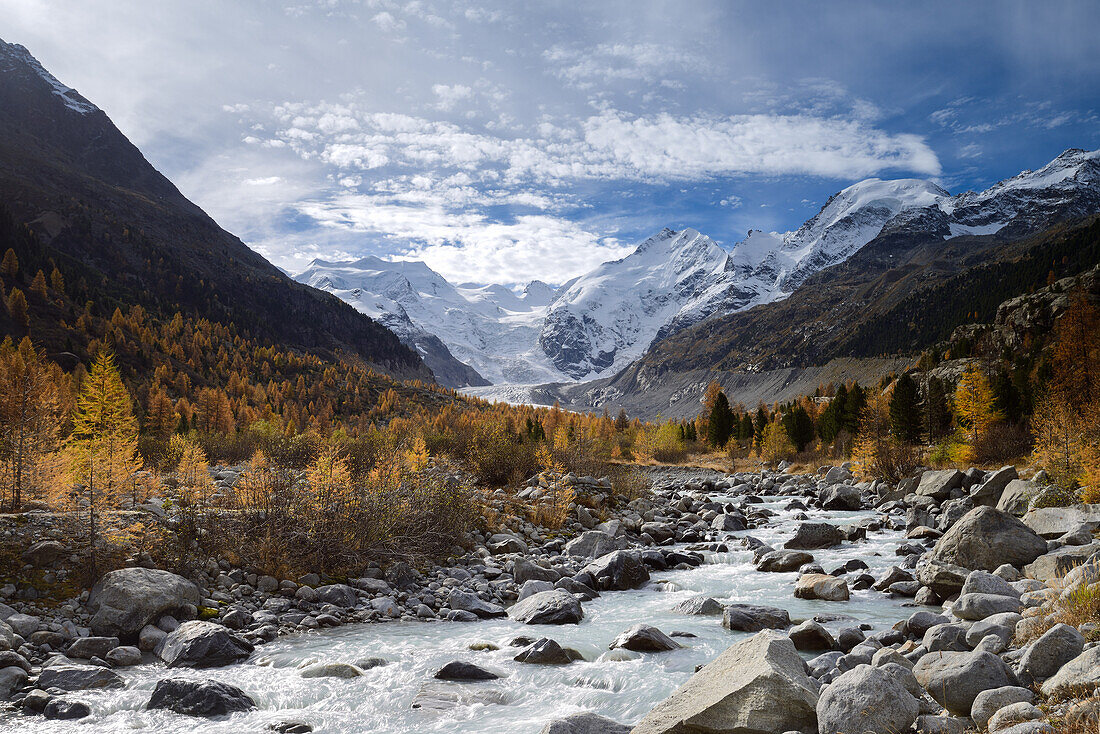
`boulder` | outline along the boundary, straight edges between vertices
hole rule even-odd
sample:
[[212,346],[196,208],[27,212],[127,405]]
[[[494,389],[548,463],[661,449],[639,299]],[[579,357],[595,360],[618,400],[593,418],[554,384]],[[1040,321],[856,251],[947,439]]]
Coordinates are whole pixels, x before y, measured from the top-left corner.
[[735,532],[742,531],[746,529],[744,524],[740,518],[731,514],[720,514],[714,518],[711,525],[712,529],[725,532]]
[[640,652],[661,652],[679,649],[681,646],[657,628],[644,624],[637,624],[617,636],[609,645],[609,649],[616,649],[620,648]]
[[732,631],[755,632],[772,629],[786,629],[792,624],[788,612],[782,609],[768,606],[751,604],[731,604],[726,607],[723,613],[723,626]]
[[804,574],[797,579],[794,590],[794,597],[804,599],[815,599],[827,601],[849,601],[849,592],[847,584],[843,579],[824,574]]
[[1100,685],[1100,647],[1094,647],[1084,651],[1079,655],[1062,665],[1060,669],[1042,684],[1041,691],[1044,696],[1056,696],[1060,697],[1077,696],[1085,697],[1091,695],[1093,690]]
[[345,584],[331,584],[314,589],[315,601],[322,604],[331,604],[334,606],[346,609],[355,607],[358,603],[358,596],[353,588]]
[[550,722],[540,730],[540,734],[630,734],[631,730],[630,726],[620,724],[605,717],[590,713],[580,713]]
[[303,678],[331,678],[350,679],[362,676],[362,670],[352,664],[341,662],[322,662],[305,666],[299,670],[299,676]]
[[65,654],[70,658],[85,659],[90,659],[94,657],[105,658],[108,653],[120,645],[118,637],[108,637],[91,636],[76,638],[67,649]]
[[1015,479],[1008,482],[1001,494],[996,506],[998,510],[1017,516],[1023,516],[1027,511],[1031,498],[1039,492],[1039,485],[1031,481]]
[[1017,684],[1016,678],[1001,658],[988,652],[930,652],[921,657],[914,667],[913,673],[917,680],[935,700],[953,714],[964,716],[969,714],[976,696],[983,691]]
[[254,700],[240,688],[218,681],[209,680],[203,681],[170,678],[159,680],[147,705],[147,709],[166,709],[180,714],[199,717],[209,717],[224,716],[231,713],[251,710],[256,707]]
[[704,595],[697,595],[683,601],[674,606],[671,611],[676,614],[691,615],[721,615],[724,610],[724,606],[712,598]]
[[583,567],[582,572],[591,575],[600,590],[623,590],[637,588],[646,583],[650,577],[649,572],[641,561],[638,554],[620,550],[605,554]]
[[962,488],[965,475],[956,469],[934,471],[926,471],[922,474],[920,482],[914,493],[919,496],[928,497],[941,501],[947,499],[952,489]]
[[668,698],[661,702],[634,727],[633,734],[774,734],[782,732],[813,730],[816,726],[817,686],[807,674],[805,665],[791,641],[778,633],[763,632],[732,646],[705,666]]
[[513,568],[513,575],[517,584],[521,585],[529,580],[544,581],[552,583],[558,580],[562,576],[559,572],[549,568],[545,568],[529,561],[521,558],[515,561]]
[[596,558],[605,554],[628,547],[628,541],[623,537],[614,537],[609,533],[598,530],[590,530],[565,543],[564,551],[566,554],[586,558]]
[[91,589],[87,606],[93,613],[90,626],[94,634],[111,637],[130,638],[137,635],[144,626],[151,623],[163,615],[188,605],[198,605],[201,599],[198,587],[183,577],[161,570],[136,567],[120,569],[110,572],[101,577]]
[[868,732],[907,732],[918,717],[920,707],[917,698],[894,676],[882,668],[860,665],[839,676],[823,689],[816,707],[819,734],[864,734]]
[[806,620],[789,631],[788,636],[798,650],[803,652],[814,651],[828,651],[836,648],[836,641],[828,630],[822,625],[812,620]]
[[105,660],[116,667],[129,667],[141,664],[143,659],[141,651],[137,647],[131,646],[120,646],[113,649],[107,653]]
[[221,625],[205,621],[193,620],[181,624],[175,631],[168,634],[157,647],[156,654],[170,667],[207,668],[228,665],[246,659],[254,650],[253,645],[238,634]]
[[976,696],[971,709],[970,716],[978,726],[984,728],[993,714],[1005,707],[1014,703],[1023,702],[1031,703],[1035,697],[1034,692],[1029,689],[1018,686],[1007,686],[981,692]]
[[453,661],[448,663],[435,673],[433,677],[440,680],[461,681],[472,681],[493,680],[499,678],[500,676],[474,664],[462,661]]
[[475,594],[471,592],[465,592],[458,589],[452,589],[448,597],[448,604],[453,609],[470,612],[481,618],[494,618],[506,616],[508,612],[498,605],[487,602],[481,599]]
[[546,638],[540,638],[513,658],[515,661],[528,664],[559,665],[567,664],[583,658],[576,650],[561,647],[556,641]]
[[932,553],[933,560],[966,568],[992,571],[1004,563],[1020,567],[1033,561],[1048,550],[1046,542],[1016,518],[999,510],[987,507],[979,507],[970,511],[944,534],[937,542]]
[[973,593],[966,593],[961,595],[952,607],[953,613],[961,619],[975,621],[982,620],[995,614],[1006,613],[1020,613],[1022,606],[1018,597],[993,594]]
[[1022,517],[1022,522],[1043,538],[1048,539],[1055,539],[1078,530],[1083,526],[1095,529],[1100,523],[1100,504],[1078,504],[1064,507],[1048,507],[1030,510]]
[[1019,477],[1014,466],[1006,466],[996,471],[981,484],[971,490],[970,496],[976,505],[996,507],[1005,488],[1009,482]]
[[19,613],[16,613],[8,615],[4,620],[8,627],[21,637],[28,638],[38,630],[40,626],[40,620],[35,616]]
[[84,718],[91,715],[91,709],[87,704],[77,701],[67,701],[60,698],[55,698],[47,702],[42,712],[45,719],[50,720],[75,720]]
[[921,563],[917,569],[917,580],[933,591],[939,598],[947,598],[959,593],[971,570],[954,564],[938,562],[934,560],[929,560]]
[[21,667],[13,665],[9,665],[4,667],[0,667],[0,701],[4,701],[10,698],[11,694],[25,685],[28,679],[28,672]]
[[827,510],[856,511],[861,508],[861,494],[857,488],[847,485],[834,485],[826,489],[821,495],[822,507]]
[[44,689],[55,688],[67,691],[72,691],[92,689],[109,689],[122,688],[125,684],[121,676],[111,669],[95,665],[81,665],[59,664],[43,668],[38,678],[37,687]]
[[1001,595],[1019,598],[1020,594],[1009,582],[997,575],[983,571],[973,571],[968,575],[960,592],[963,595],[972,593]]
[[583,617],[583,611],[580,602],[571,594],[560,588],[535,594],[517,603],[508,610],[508,618],[528,624],[556,624],[579,623]]
[[789,572],[798,571],[803,565],[814,562],[814,556],[807,552],[798,550],[776,550],[767,553],[760,557],[757,566],[757,570],[763,572]]
[[1083,564],[1095,553],[1100,552],[1100,541],[1085,545],[1065,546],[1039,556],[1030,563],[1022,567],[1027,577],[1046,582],[1051,582],[1069,574],[1074,568]]
[[1033,679],[1043,680],[1055,674],[1062,666],[1075,658],[1083,652],[1085,639],[1076,628],[1061,623],[1054,626],[1028,646],[1020,660],[1018,669],[1029,674]]
[[805,522],[800,524],[794,537],[789,540],[784,544],[784,548],[791,549],[810,550],[827,548],[838,545],[846,539],[842,530],[832,524],[820,522]]
[[59,557],[65,553],[65,548],[60,542],[52,540],[45,540],[34,544],[22,554],[21,558],[25,562],[37,567],[41,567],[48,566],[54,563]]

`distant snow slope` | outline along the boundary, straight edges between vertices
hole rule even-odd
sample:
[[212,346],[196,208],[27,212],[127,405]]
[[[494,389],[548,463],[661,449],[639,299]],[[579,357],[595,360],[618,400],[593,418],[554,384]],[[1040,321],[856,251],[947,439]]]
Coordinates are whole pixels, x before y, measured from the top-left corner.
[[[457,361],[473,368],[484,381],[468,376],[447,384],[507,386],[473,391],[514,401],[530,401],[535,384],[574,381],[612,375],[643,354],[656,339],[715,314],[731,313],[786,297],[810,275],[844,261],[877,236],[900,231],[934,237],[994,234],[1007,227],[1015,234],[1049,225],[1051,217],[1068,218],[1100,211],[1100,152],[1070,149],[1037,171],[1027,171],[984,190],[952,196],[934,182],[917,179],[885,180],[874,178],[858,182],[833,195],[817,214],[792,233],[752,231],[728,252],[697,230],[663,230],[642,242],[630,256],[602,265],[556,289],[535,281],[521,295],[501,286],[454,286],[420,262],[388,262],[372,257],[345,263],[315,262],[297,279],[332,292],[386,324],[408,343],[420,345],[427,336],[437,336]],[[437,371],[438,356],[424,358]]]

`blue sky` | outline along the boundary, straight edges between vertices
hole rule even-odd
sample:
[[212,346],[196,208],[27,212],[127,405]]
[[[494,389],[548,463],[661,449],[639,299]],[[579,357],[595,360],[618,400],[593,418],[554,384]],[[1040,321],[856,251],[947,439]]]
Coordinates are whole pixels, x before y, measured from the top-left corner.
[[629,252],[634,244],[661,227],[695,227],[729,249],[751,228],[785,232],[813,215],[831,193],[867,176],[933,178],[952,192],[981,188],[1026,168],[1037,168],[1068,147],[1100,148],[1100,55],[1096,48],[1100,2],[765,3],[703,2],[500,3],[370,0],[216,2],[205,0],[70,3],[47,0],[0,0],[0,38],[26,45],[50,71],[104,109],[155,165],[225,226],[286,270],[297,273],[312,258],[345,259],[363,254],[422,259],[454,282],[559,282]]

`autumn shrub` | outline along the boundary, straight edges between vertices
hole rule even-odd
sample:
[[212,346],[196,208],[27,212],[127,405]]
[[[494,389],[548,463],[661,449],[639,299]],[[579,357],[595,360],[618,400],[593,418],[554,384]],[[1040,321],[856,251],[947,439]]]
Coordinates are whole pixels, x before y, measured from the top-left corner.
[[1030,453],[1033,445],[1032,437],[1024,425],[1006,422],[1002,422],[990,426],[975,439],[971,447],[971,454],[974,461],[980,464],[1004,464]]
[[535,452],[536,447],[530,442],[522,442],[520,438],[498,423],[486,422],[474,426],[466,454],[463,458],[478,480],[490,486],[502,486],[510,482],[521,481],[534,474],[538,468]]
[[648,426],[639,430],[634,442],[634,453],[636,457],[640,457],[662,463],[676,463],[681,461],[687,456],[686,447],[680,435],[679,426],[672,423],[667,423],[659,426]]

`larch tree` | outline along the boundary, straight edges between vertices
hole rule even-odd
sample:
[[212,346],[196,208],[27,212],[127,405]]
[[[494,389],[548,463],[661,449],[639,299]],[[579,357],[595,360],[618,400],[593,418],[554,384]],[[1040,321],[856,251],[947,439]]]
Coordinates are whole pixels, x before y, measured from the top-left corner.
[[984,373],[978,365],[972,364],[963,374],[956,389],[954,402],[957,420],[966,433],[968,442],[971,446],[990,426],[1003,418],[995,408],[992,388]]
[[93,575],[96,567],[96,547],[99,517],[125,490],[132,475],[141,469],[142,463],[137,451],[138,436],[137,423],[133,414],[131,397],[122,381],[112,355],[101,350],[81,386],[73,417],[73,428],[69,443],[69,463],[71,480],[80,488],[76,496],[87,508],[89,541]]
[[8,300],[8,310],[12,319],[19,328],[25,332],[29,327],[29,322],[28,303],[25,295],[20,289],[16,288],[11,291]]
[[9,506],[17,512],[22,503],[27,483],[38,484],[44,479],[40,473],[47,455],[56,447],[60,426],[60,398],[59,394],[60,370],[54,365],[48,364],[42,354],[34,348],[29,338],[25,337],[16,348],[8,339],[0,346],[0,457],[9,491]]

